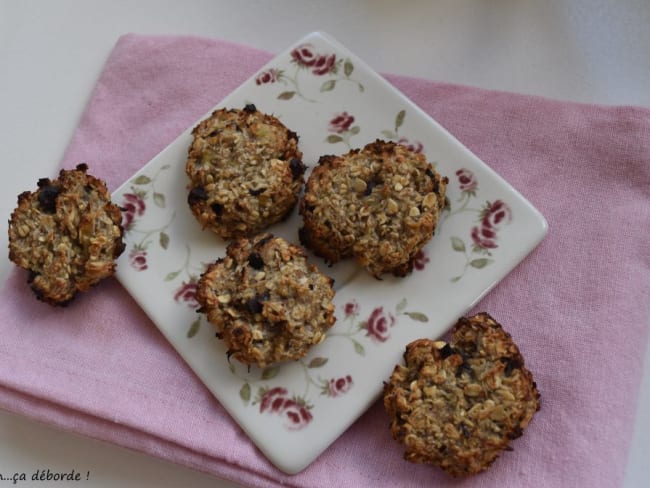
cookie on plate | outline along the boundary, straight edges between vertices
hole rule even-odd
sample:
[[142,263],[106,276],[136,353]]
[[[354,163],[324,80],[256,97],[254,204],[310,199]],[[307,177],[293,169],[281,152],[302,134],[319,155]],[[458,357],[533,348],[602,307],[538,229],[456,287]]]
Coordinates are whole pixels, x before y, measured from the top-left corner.
[[214,111],[211,116],[199,123],[193,130],[193,141],[190,147],[186,164],[186,172],[190,180],[188,203],[193,213],[204,228],[208,228],[225,239],[253,235],[265,228],[284,219],[296,205],[303,186],[305,167],[302,162],[302,154],[298,147],[298,136],[287,128],[275,117],[258,111],[254,105],[250,104],[243,109],[222,109]]
[[333,299],[334,295],[333,280],[323,274],[313,265],[308,263],[303,249],[269,233],[265,233],[251,238],[238,238],[227,247],[227,256],[212,263],[198,281],[197,299],[201,306],[200,310],[217,329],[217,336],[224,340],[228,348],[228,354],[245,364],[262,367],[279,362],[298,359],[306,355],[310,348],[324,339],[327,331],[335,323]]
[[331,264],[352,255],[377,278],[386,272],[403,277],[412,270],[416,255],[433,236],[441,211],[444,207],[447,178],[438,174],[422,154],[417,153],[400,144],[378,140],[360,149],[355,149],[342,156],[322,156],[309,177],[300,206],[304,224],[300,231],[301,242]]
[[37,298],[54,305],[66,305],[78,291],[87,291],[101,280],[111,276],[115,270],[115,260],[124,250],[120,208],[111,202],[111,197],[103,181],[87,174],[88,165],[80,164],[73,170],[61,170],[58,177],[53,180],[43,178],[38,181],[38,189],[32,192],[26,191],[19,195],[17,208],[12,213],[9,224],[9,258],[17,265],[29,271],[28,281]]
[[405,364],[396,366],[389,381],[384,385],[384,406],[390,418],[391,435],[405,446],[405,460],[417,463],[429,463],[439,466],[452,476],[461,477],[475,474],[487,469],[503,450],[510,450],[510,441],[520,436],[540,406],[540,396],[531,373],[525,366],[523,357],[509,334],[487,313],[481,313],[469,318],[461,318],[455,326],[450,343],[421,339],[408,344],[404,355]]

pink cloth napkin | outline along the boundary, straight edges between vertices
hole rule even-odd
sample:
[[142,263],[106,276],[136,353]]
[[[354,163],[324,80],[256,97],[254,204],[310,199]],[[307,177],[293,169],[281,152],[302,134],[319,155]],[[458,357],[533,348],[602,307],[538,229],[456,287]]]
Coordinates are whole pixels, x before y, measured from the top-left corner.
[[[311,465],[296,476],[285,475],[272,466],[206,390],[117,281],[108,280],[66,308],[56,309],[36,301],[27,285],[25,272],[13,271],[0,296],[0,405],[7,410],[253,486],[387,486],[614,487],[622,484],[632,430],[648,328],[648,291],[650,287],[650,111],[640,108],[583,105],[392,76],[388,80],[416,102],[528,198],[546,216],[551,229],[543,243],[475,308],[489,312],[506,326],[520,346],[542,394],[542,408],[524,434],[486,473],[464,481],[451,480],[435,468],[403,462],[401,447],[390,438],[382,405],[378,402]],[[67,169],[84,160],[113,189],[158,153],[181,132],[270,59],[269,53],[210,39],[128,35],[120,39],[109,58],[62,163]]]

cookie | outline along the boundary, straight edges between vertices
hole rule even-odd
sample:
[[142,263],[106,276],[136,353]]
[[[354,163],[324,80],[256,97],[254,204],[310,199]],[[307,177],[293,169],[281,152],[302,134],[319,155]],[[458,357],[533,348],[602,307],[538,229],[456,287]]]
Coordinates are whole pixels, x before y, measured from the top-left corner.
[[298,147],[298,136],[287,128],[275,117],[258,111],[254,105],[250,104],[243,109],[222,109],[214,111],[211,116],[199,123],[192,131],[193,137],[186,163],[186,172],[190,180],[187,200],[192,212],[204,228],[209,228],[224,239],[251,236],[273,224],[285,219],[296,205],[304,183],[305,166],[302,162],[302,154]]
[[384,272],[403,277],[411,272],[415,258],[424,245],[432,238],[439,219],[440,211],[444,208],[447,179],[438,174],[424,156],[400,144],[377,140],[372,143],[341,156],[322,156],[310,175],[300,205],[303,224],[299,234],[303,244],[331,264],[352,256],[378,279]]
[[504,450],[511,450],[510,441],[520,436],[540,406],[540,396],[531,373],[525,366],[524,359],[510,335],[487,313],[481,313],[469,318],[461,318],[455,326],[450,343],[425,339],[416,340],[407,346],[404,356],[405,364],[396,366],[389,381],[384,386],[384,406],[390,418],[390,430],[393,437],[405,446],[405,459],[415,463],[428,463],[439,466],[452,476],[461,477],[475,474],[487,469]]
[[111,202],[111,197],[104,182],[86,173],[88,166],[80,163],[74,170],[61,170],[58,177],[53,180],[43,178],[38,181],[38,189],[32,192],[26,191],[19,195],[17,208],[12,213],[9,224],[9,259],[20,267],[29,271],[28,281],[37,298],[54,305],[65,305],[80,291],[85,292],[100,281],[114,274],[116,259],[124,250],[120,208]]
[[312,264],[308,263],[303,249],[269,233],[265,233],[252,238],[238,238],[228,246],[226,257],[218,260],[209,266],[198,282],[197,299],[201,306],[200,310],[216,328],[218,337],[224,340],[228,348],[228,354],[245,364],[263,367],[274,363],[298,359],[306,355],[310,348],[324,339],[327,330],[335,323],[333,299],[334,295],[333,280],[323,274]]

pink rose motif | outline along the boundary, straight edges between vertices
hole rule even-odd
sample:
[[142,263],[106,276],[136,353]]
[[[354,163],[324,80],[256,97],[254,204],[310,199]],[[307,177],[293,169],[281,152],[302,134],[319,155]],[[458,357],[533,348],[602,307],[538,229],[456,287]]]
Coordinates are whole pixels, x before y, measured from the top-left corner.
[[341,395],[349,391],[353,384],[353,381],[351,375],[345,375],[347,376],[334,379],[329,379],[327,392],[328,396],[332,397],[336,397]]
[[471,237],[475,245],[481,248],[488,249],[492,249],[498,247],[496,240],[497,235],[495,230],[488,226],[482,225],[480,227],[478,226],[473,227],[471,233]]
[[406,137],[401,137],[397,142],[400,144],[404,145],[407,149],[416,153],[422,153],[423,151],[423,145],[422,143],[418,141],[410,142],[409,139],[405,138]]
[[314,418],[303,401],[290,398],[287,397],[288,392],[286,388],[280,387],[274,387],[265,392],[260,401],[260,413],[264,413],[277,414],[285,418],[285,427],[291,430],[299,430],[305,427]]
[[308,408],[303,404],[292,399],[286,399],[282,409],[281,414],[284,415],[286,420],[285,425],[289,430],[299,430],[307,426],[313,417]]
[[353,301],[347,302],[344,306],[344,313],[346,317],[357,315],[359,310],[359,305],[355,300],[351,300]]
[[344,112],[335,115],[330,121],[328,131],[336,133],[342,133],[348,131],[355,119],[353,116],[344,111]]
[[259,85],[270,83],[275,83],[278,79],[280,74],[279,70],[271,68],[259,74],[258,75],[255,80],[256,84]]
[[286,388],[280,387],[275,387],[265,392],[260,401],[260,412],[263,413],[268,410],[271,413],[275,413],[279,411],[284,404],[285,397],[288,392]]
[[485,225],[495,229],[500,227],[504,223],[506,224],[510,222],[512,218],[511,210],[507,204],[500,200],[496,200],[486,209],[483,219],[483,225]]
[[310,45],[305,44],[298,47],[291,51],[291,57],[299,66],[304,67],[311,67],[315,64],[317,60],[317,56],[313,51]]
[[367,335],[377,342],[385,342],[390,336],[389,329],[395,325],[395,319],[392,314],[384,312],[383,307],[379,307],[374,309],[366,323]]
[[456,173],[460,186],[460,191],[470,191],[475,190],[478,186],[478,182],[475,178],[474,173],[467,169],[463,168],[456,171]]
[[199,305],[196,299],[197,284],[192,281],[188,282],[183,282],[174,295],[174,300],[178,303],[183,303],[187,304],[191,308],[197,308]]
[[415,269],[419,271],[424,270],[426,266],[426,265],[430,260],[426,253],[424,251],[420,250],[416,255],[414,258],[413,264]]
[[139,271],[143,271],[148,268],[147,261],[147,254],[145,250],[140,248],[134,247],[131,251],[129,255],[131,265],[135,270]]
[[336,57],[335,53],[330,55],[322,55],[318,56],[318,57],[313,65],[312,74],[320,76],[325,75],[330,73],[330,72],[334,71],[336,62]]
[[123,197],[122,209],[123,213],[123,226],[125,230],[129,230],[132,226],[135,218],[143,215],[146,208],[146,205],[143,199],[138,195],[131,193],[125,193]]
[[482,218],[479,226],[472,227],[471,237],[477,247],[488,249],[493,249],[498,247],[496,242],[497,236],[497,231],[502,225],[510,222],[512,218],[512,214],[511,210],[507,204],[500,200],[497,200],[487,206],[482,213]]

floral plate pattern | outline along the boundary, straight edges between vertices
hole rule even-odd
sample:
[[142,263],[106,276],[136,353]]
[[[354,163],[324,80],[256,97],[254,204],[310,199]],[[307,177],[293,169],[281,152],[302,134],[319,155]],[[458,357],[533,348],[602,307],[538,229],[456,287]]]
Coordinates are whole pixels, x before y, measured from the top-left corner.
[[[188,364],[270,461],[286,473],[298,473],[316,458],[376,399],[407,343],[419,337],[439,337],[539,243],[548,229],[544,218],[525,199],[440,126],[340,44],[323,33],[312,33],[261,68],[255,75],[215,107],[241,107],[252,102],[262,111],[274,114],[299,135],[306,166],[314,166],[320,155],[346,152],[379,138],[397,141],[426,156],[448,180],[448,202],[433,240],[418,254],[411,276],[376,280],[349,260],[327,268],[319,258],[311,256],[311,261],[335,279],[337,321],[325,340],[301,360],[260,369],[229,360],[224,344],[215,337],[214,329],[196,310],[196,283],[207,264],[224,255],[227,243],[201,228],[186,204],[185,160],[191,140],[191,127],[113,193],[114,200],[122,206],[127,250],[119,261],[117,277]],[[297,244],[299,217],[295,211],[290,219],[268,230]]]

